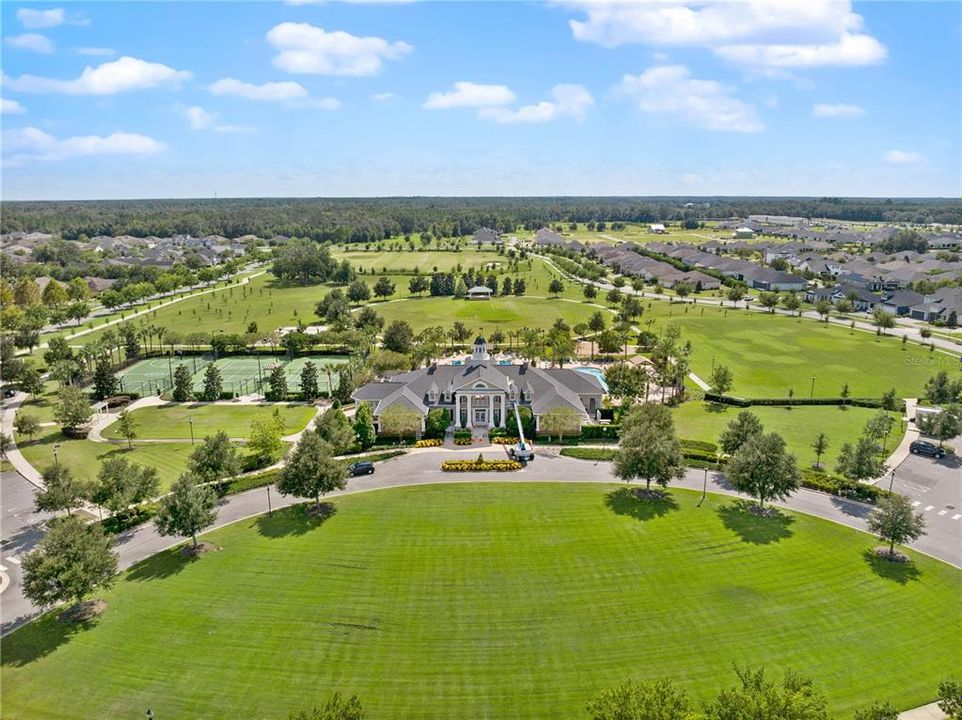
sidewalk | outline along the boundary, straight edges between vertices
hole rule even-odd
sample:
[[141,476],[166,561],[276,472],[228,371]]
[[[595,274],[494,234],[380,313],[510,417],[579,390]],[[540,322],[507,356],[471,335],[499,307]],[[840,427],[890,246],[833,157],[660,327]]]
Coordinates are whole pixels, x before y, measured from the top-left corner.
[[939,708],[937,703],[933,703],[900,713],[899,720],[948,720],[948,716]]

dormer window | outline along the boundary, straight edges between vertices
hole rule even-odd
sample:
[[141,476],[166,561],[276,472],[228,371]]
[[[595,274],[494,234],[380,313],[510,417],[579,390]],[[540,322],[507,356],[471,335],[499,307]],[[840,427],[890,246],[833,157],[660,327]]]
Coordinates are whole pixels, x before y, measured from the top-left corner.
[[436,402],[437,398],[437,394],[436,393],[433,389],[428,392],[429,401],[432,403]]

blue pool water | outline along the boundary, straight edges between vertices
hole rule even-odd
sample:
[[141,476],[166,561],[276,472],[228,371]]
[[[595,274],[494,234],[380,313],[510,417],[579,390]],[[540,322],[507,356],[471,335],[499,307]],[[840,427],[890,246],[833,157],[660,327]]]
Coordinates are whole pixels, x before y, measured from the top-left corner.
[[451,363],[454,366],[458,366],[462,365],[462,361],[458,360],[456,360]]
[[582,367],[578,368],[575,368],[575,371],[593,376],[599,380],[606,393],[608,392],[608,387],[605,381],[604,372],[598,368],[588,367]]

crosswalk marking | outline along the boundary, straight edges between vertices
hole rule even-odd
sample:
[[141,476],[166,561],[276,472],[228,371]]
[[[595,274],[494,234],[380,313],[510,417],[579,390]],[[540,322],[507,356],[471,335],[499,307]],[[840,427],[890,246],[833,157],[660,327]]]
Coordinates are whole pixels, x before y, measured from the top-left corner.
[[959,520],[961,517],[962,519],[962,514],[954,514],[951,519],[954,520]]
[[920,501],[915,501],[912,503],[912,507],[917,507],[922,504],[921,503]]
[[20,560],[17,558],[13,556],[6,558],[7,561],[18,565],[20,564]]
[[934,507],[933,505],[929,505],[924,508],[924,512],[926,512],[930,511],[935,508]]
[[938,513],[938,516],[942,516],[946,515],[948,511],[947,510],[943,510]]

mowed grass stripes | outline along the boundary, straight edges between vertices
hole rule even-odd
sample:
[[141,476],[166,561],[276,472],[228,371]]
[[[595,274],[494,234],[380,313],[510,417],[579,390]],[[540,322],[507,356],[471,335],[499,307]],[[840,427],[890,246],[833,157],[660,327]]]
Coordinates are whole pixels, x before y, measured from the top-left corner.
[[238,523],[206,537],[224,549],[188,563],[169,551],[133,569],[107,594],[108,609],[95,626],[72,633],[50,616],[7,637],[2,658],[3,718],[137,717],[150,705],[157,717],[286,718],[289,710],[321,702],[336,690],[360,695],[372,718],[583,718],[585,702],[603,688],[626,679],[668,675],[701,700],[733,681],[732,662],[763,664],[775,672],[793,667],[813,675],[839,718],[871,698],[889,699],[903,709],[931,700],[939,677],[961,666],[959,602],[962,572],[925,557],[915,557],[915,576],[884,576],[862,554],[875,543],[869,536],[800,514],[780,522],[749,519],[718,496],[697,508],[698,494],[679,490],[656,512],[611,493],[613,485],[440,484],[375,492],[336,499],[337,514],[322,523],[307,521],[297,509]]

